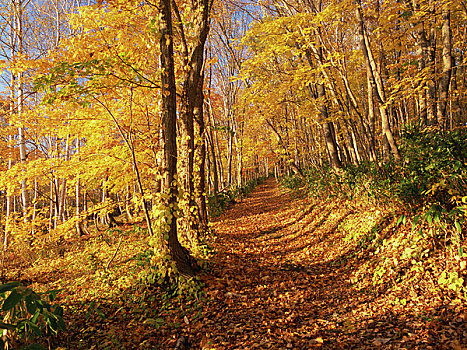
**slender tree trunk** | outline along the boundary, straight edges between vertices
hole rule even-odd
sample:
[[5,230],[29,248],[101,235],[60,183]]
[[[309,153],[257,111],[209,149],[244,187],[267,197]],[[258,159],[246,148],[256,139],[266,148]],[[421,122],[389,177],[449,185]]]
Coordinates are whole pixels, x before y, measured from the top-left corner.
[[370,153],[370,160],[375,161],[377,160],[376,143],[376,122],[374,102],[373,91],[373,86],[371,83],[371,74],[367,69],[367,84],[368,110],[368,134]]
[[50,198],[49,209],[49,225],[48,230],[50,233],[52,229],[55,228],[55,218],[54,211],[55,207],[54,196],[54,190],[55,184],[54,186],[55,181],[53,177],[53,171],[51,168],[50,172],[51,178],[49,186],[49,194]]
[[[214,136],[212,140],[215,145],[217,152],[217,156],[214,158],[217,160],[216,165],[218,168],[219,179],[219,183],[223,188],[224,186],[224,170],[223,166],[221,153],[220,148],[218,135],[217,130],[214,129],[213,132]],[[214,119],[214,115],[211,108],[210,116],[211,118],[211,124],[215,127]]]
[[[59,194],[59,211],[58,216],[61,221],[64,222],[66,221],[66,203],[67,183],[67,179],[63,178],[60,191]],[[65,161],[66,163],[69,159],[70,139],[70,135],[67,135],[65,150]]]
[[206,132],[205,128],[204,111],[204,76],[199,81],[197,98],[195,102],[194,115],[195,130],[197,135],[196,139],[195,158],[197,161],[197,168],[196,185],[195,198],[197,206],[199,210],[200,228],[201,232],[205,232],[208,227],[208,219],[206,201],[206,149],[205,136]]
[[[333,126],[331,121],[329,121],[326,92],[324,83],[320,83],[316,84],[316,92],[314,92],[310,85],[310,92],[314,97],[318,99],[319,111],[319,117],[325,143],[326,148],[330,161],[332,168],[342,168],[341,160],[339,159],[337,145],[336,141],[332,132]],[[319,61],[321,65],[323,61],[323,52],[321,47],[317,48],[313,48],[313,50]],[[306,55],[309,65],[313,67],[313,62],[311,52],[307,49]],[[324,77],[323,72],[319,75]]]
[[[81,204],[81,187],[80,178],[78,174],[77,176],[75,188],[75,206],[76,224],[75,229],[76,227],[76,232],[78,236],[83,236],[84,232],[82,224],[82,219],[80,218]],[[80,157],[80,140],[79,135],[76,139],[76,148],[77,156]]]
[[236,146],[237,162],[237,187],[241,188],[242,184],[242,179],[243,157],[243,147],[242,143],[243,141],[242,137],[239,142],[238,135],[239,131],[240,132],[240,136],[243,136],[243,123],[241,123],[240,126],[240,130],[238,130],[238,125],[236,129],[237,130],[234,136],[235,146]]
[[[211,121],[210,125],[209,132],[206,133],[206,138],[208,141],[209,147],[211,154],[211,167],[213,171],[213,192],[216,197],[220,189],[219,188],[218,163],[217,160],[214,143],[214,126]],[[210,103],[209,102],[208,114],[210,119],[211,117],[211,112],[212,114]]]
[[290,163],[290,166],[295,174],[301,178],[305,178],[301,169],[295,164],[294,159],[290,153],[281,135],[273,124],[267,119],[266,118],[266,122],[270,127],[276,136],[287,157],[287,159]]
[[444,131],[448,129],[447,105],[448,101],[449,87],[451,78],[452,66],[452,56],[451,51],[452,47],[451,40],[452,35],[450,21],[450,10],[445,6],[442,11],[443,22],[442,29],[442,53],[443,73],[439,83],[439,103],[437,119],[438,123]]
[[360,46],[364,56],[366,68],[369,73],[372,88],[376,93],[376,98],[378,102],[381,119],[381,123],[383,135],[385,136],[391,149],[391,151],[396,161],[400,160],[399,152],[390,127],[388,115],[386,111],[385,102],[386,102],[383,82],[372,54],[369,39],[366,32],[360,0],[356,7],[356,14],[359,25]]
[[325,141],[326,147],[329,153],[330,160],[332,168],[341,168],[342,166],[341,162],[338,155],[337,144],[332,131],[333,127],[332,122],[328,121],[329,117],[325,99],[326,99],[324,84],[317,84],[318,99],[321,101],[319,106],[321,123],[323,134]]
[[130,187],[127,183],[127,187],[125,197],[125,209],[127,217],[127,219],[130,223],[133,219],[133,217],[130,209],[130,205],[129,205],[131,198],[131,194]]
[[[17,0],[15,9],[16,19],[16,36],[18,54],[21,55],[24,53],[23,36],[23,20],[22,16],[23,8],[23,0]],[[24,106],[24,90],[23,73],[18,73],[18,84],[17,111],[19,120],[21,120]],[[25,138],[24,127],[20,126],[18,129],[18,138],[20,154],[20,160],[23,165],[26,161],[26,142]],[[21,185],[21,201],[24,220],[27,221],[28,207],[29,206],[26,180],[22,180]]]
[[32,202],[33,206],[32,211],[32,215],[31,219],[32,225],[31,233],[33,238],[36,232],[35,228],[36,226],[35,222],[37,209],[38,189],[38,183],[36,177],[34,180],[34,194]]
[[[420,58],[419,61],[419,71],[433,78],[434,73],[433,69],[434,63],[432,57],[432,38],[425,28],[425,22],[420,20],[412,24],[414,29],[418,54]],[[434,120],[434,84],[429,80],[422,80],[422,88],[418,95],[419,113],[422,125],[432,124]],[[417,0],[411,0],[412,12],[416,13],[420,13],[420,6]]]
[[228,125],[227,129],[228,135],[227,159],[227,183],[229,187],[232,183],[232,171],[233,151],[233,136],[235,132],[233,129],[232,123],[231,122],[229,114],[227,117],[228,119]]

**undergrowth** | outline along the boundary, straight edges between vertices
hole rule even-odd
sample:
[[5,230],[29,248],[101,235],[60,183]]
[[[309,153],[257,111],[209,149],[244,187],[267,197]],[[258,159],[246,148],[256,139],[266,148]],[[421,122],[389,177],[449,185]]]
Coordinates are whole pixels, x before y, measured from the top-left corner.
[[216,194],[209,195],[207,199],[208,203],[208,212],[211,217],[217,217],[221,215],[227,209],[229,205],[241,200],[254,190],[255,187],[265,181],[265,177],[259,177],[259,178],[250,180],[246,182],[240,187],[231,186]]
[[[29,294],[48,295],[49,290],[61,290],[56,296],[64,311],[63,316],[69,326],[64,334],[57,339],[53,333],[47,340],[39,331],[35,332],[37,343],[43,346],[53,343],[63,343],[62,337],[71,337],[77,340],[90,336],[95,337],[96,330],[83,333],[83,329],[95,330],[101,324],[106,324],[110,321],[131,322],[126,315],[145,321],[145,330],[170,328],[175,326],[169,320],[182,311],[198,310],[204,297],[203,284],[198,277],[188,278],[182,276],[167,278],[169,272],[157,269],[153,263],[154,249],[151,245],[147,229],[136,224],[123,226],[100,232],[92,232],[92,236],[82,237],[78,240],[66,239],[54,243],[53,247],[28,247],[36,256],[41,256],[32,263],[21,259],[21,265],[13,267],[4,277],[8,280],[22,280],[28,287]],[[129,344],[117,334],[102,333],[107,342],[113,337],[113,343],[103,344],[102,349],[122,349],[129,348]],[[212,251],[204,241],[202,236],[197,257],[202,260]],[[27,343],[27,339],[21,339],[21,330],[7,326],[16,341],[24,347]],[[152,348],[156,339],[141,347]],[[35,318],[26,327],[34,327]],[[83,348],[77,342],[71,348]],[[96,339],[90,339],[90,343],[96,343]],[[141,305],[148,306],[142,310]]]
[[[356,165],[349,165],[336,170],[326,166],[307,170],[305,180],[292,176],[283,177],[280,184],[291,189],[304,188],[310,195],[321,199],[332,198],[343,200],[363,212],[373,213],[373,208],[377,208],[389,218],[384,225],[377,226],[371,215],[362,215],[348,218],[339,227],[347,233],[344,240],[355,242],[358,251],[369,251],[375,256],[364,263],[354,279],[361,282],[364,275],[371,273],[372,288],[379,289],[404,283],[408,286],[429,275],[437,289],[465,298],[467,292],[466,281],[467,277],[466,226],[467,194],[467,130],[459,129],[445,134],[434,128],[421,129],[411,125],[404,130],[401,146],[402,161],[377,164],[366,162]],[[368,284],[361,287],[368,288]]]

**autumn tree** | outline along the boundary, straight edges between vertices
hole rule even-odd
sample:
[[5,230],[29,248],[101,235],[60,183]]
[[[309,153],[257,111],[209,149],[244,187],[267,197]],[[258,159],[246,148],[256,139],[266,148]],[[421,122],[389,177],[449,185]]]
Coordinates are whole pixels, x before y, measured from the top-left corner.
[[[168,234],[169,250],[181,274],[193,275],[188,252],[179,244],[179,237],[190,237],[196,245],[197,233],[177,232],[177,220],[180,201],[178,186],[184,184],[177,176],[177,153],[175,120],[181,115],[179,132],[190,145],[180,154],[187,154],[188,163],[179,162],[179,173],[188,174],[188,197],[192,205],[197,197],[201,214],[194,216],[194,225],[201,217],[205,228],[207,224],[204,202],[204,171],[202,145],[200,141],[198,192],[194,188],[193,175],[194,171],[193,148],[195,124],[199,140],[203,138],[203,91],[204,47],[209,27],[210,2],[201,2],[195,5],[196,12],[185,3],[148,3],[143,6],[125,1],[111,1],[103,5],[80,6],[79,11],[69,13],[69,28],[55,37],[54,50],[38,57],[24,55],[14,63],[14,70],[27,73],[43,103],[33,108],[23,123],[37,148],[37,158],[26,166],[20,167],[20,163],[5,173],[3,185],[11,191],[10,180],[37,184],[40,193],[39,204],[33,208],[44,217],[46,208],[50,208],[51,235],[69,234],[70,227],[78,226],[90,215],[106,216],[116,208],[121,212],[124,199],[127,214],[132,217],[128,196],[132,196],[131,205],[136,212],[141,208],[149,230],[163,236]],[[158,193],[158,180],[164,176],[165,193]],[[76,216],[70,215],[72,205],[76,210]],[[160,22],[156,19],[160,14],[163,18]],[[74,189],[75,200],[70,200]]]
[[[204,166],[205,159],[204,132],[205,128],[203,112],[204,104],[204,55],[205,45],[209,31],[212,0],[200,0],[190,3],[178,3],[174,2],[173,7],[176,31],[180,41],[181,64],[184,73],[181,78],[180,117],[179,129],[180,135],[180,167],[181,185],[185,192],[184,219],[186,229],[187,239],[193,243],[197,242],[200,222],[203,230],[207,228],[207,217],[204,193]],[[195,144],[197,151],[198,171],[195,172]]]
[[[444,129],[461,124],[464,117],[455,107],[462,104],[457,87],[462,80],[453,62],[463,58],[453,56],[453,38],[465,28],[465,19],[458,15],[453,26],[452,12],[461,3],[441,2],[437,6],[429,1],[365,3],[350,1],[336,2],[332,1],[314,2],[264,2],[264,17],[253,24],[243,41],[252,56],[243,64],[242,77],[251,82],[244,94],[244,105],[249,107],[251,112],[269,126],[291,168],[301,165],[292,156],[301,150],[292,139],[310,140],[314,145],[306,150],[308,159],[326,158],[335,169],[342,164],[357,164],[365,160],[376,161],[384,156],[386,160],[391,156],[396,160],[400,159],[398,139],[404,126],[410,123],[438,126]],[[322,135],[316,133],[317,124],[321,125]],[[308,117],[301,120],[296,117],[307,113]],[[291,139],[291,129],[298,131]],[[446,108],[449,99],[451,110]]]

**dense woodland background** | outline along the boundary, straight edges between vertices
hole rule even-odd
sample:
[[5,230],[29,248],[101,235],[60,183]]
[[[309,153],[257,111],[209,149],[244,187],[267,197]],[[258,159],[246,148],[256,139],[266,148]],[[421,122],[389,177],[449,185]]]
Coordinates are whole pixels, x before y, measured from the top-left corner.
[[[60,260],[92,238],[97,250],[86,254],[94,270],[109,270],[126,241],[135,243],[125,251],[141,263],[137,271],[115,270],[109,278],[122,289],[140,284],[172,286],[182,294],[203,289],[197,284],[212,251],[208,245],[213,233],[209,222],[251,191],[263,178],[274,177],[285,187],[320,200],[343,200],[362,212],[378,208],[400,233],[398,259],[431,261],[438,292],[465,301],[466,254],[467,156],[466,132],[467,118],[467,3],[463,1],[410,0],[406,1],[263,1],[163,0],[157,1],[11,0],[0,2],[1,109],[0,140],[0,210],[2,241],[1,272],[3,282],[24,279],[23,272],[50,259]],[[15,295],[3,306],[5,337],[16,329],[25,334],[36,328],[13,322],[14,316],[25,319],[42,309],[31,300],[26,301],[27,280],[1,287],[4,296]],[[51,333],[58,331],[62,311],[48,304],[55,316],[46,317]],[[392,275],[391,269],[382,262],[383,270],[374,265],[373,283]],[[86,297],[91,301],[103,291],[96,290]],[[99,249],[105,249],[108,255],[98,258]],[[105,248],[97,248],[98,238]],[[50,286],[38,285],[44,291]]]

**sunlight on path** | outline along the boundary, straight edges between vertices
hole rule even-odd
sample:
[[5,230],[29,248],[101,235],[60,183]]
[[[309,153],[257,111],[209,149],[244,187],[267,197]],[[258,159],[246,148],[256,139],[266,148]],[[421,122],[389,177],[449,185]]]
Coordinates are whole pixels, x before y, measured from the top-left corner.
[[[196,349],[363,349],[451,349],[456,345],[455,350],[464,349],[458,340],[443,343],[439,337],[444,333],[430,330],[426,326],[432,324],[420,319],[418,311],[395,307],[393,303],[395,296],[387,294],[388,288],[380,289],[387,292],[376,293],[374,288],[358,287],[365,284],[355,283],[355,274],[363,270],[367,271],[366,264],[372,259],[373,253],[360,247],[357,241],[348,237],[348,233],[342,226],[364,221],[369,212],[357,210],[336,199],[323,201],[318,198],[302,198],[297,193],[281,191],[274,180],[267,180],[248,197],[231,208],[214,223],[215,239],[212,246],[217,253],[210,261],[212,267],[208,276],[203,277],[208,295],[208,303],[191,330],[189,337],[197,343]],[[446,328],[467,339],[467,333],[458,328],[451,329],[448,322]],[[372,286],[371,271],[364,282]]]
[[[256,189],[252,195],[226,212],[216,223],[215,228],[218,238],[216,243],[219,253],[216,259],[216,273],[219,278],[209,281],[209,292],[214,301],[206,320],[207,337],[203,340],[207,344],[211,342],[213,348],[220,349],[270,348],[274,349],[305,348],[324,345],[323,329],[330,329],[338,327],[332,320],[332,307],[342,307],[340,300],[347,297],[351,289],[343,289],[346,283],[343,276],[337,276],[325,266],[313,265],[310,258],[306,265],[294,257],[297,240],[296,235],[301,233],[300,221],[308,203],[291,194],[282,193],[273,180],[268,180]],[[339,286],[335,291],[333,285]]]

